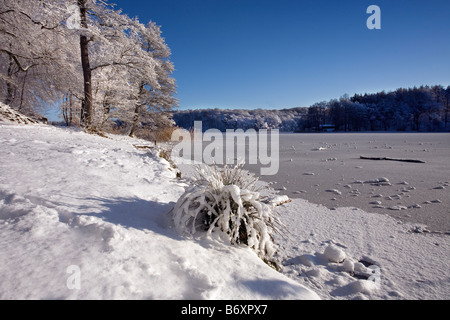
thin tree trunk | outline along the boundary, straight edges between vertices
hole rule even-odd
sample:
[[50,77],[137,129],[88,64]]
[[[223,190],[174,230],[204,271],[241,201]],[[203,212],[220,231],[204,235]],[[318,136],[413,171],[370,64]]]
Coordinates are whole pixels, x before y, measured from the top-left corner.
[[10,62],[8,67],[7,76],[8,74],[8,79],[6,82],[6,93],[5,103],[6,105],[10,105],[12,102],[14,98],[14,94],[15,90],[13,84],[12,85],[13,64],[13,60],[11,56],[10,57]]
[[[81,125],[86,128],[90,128],[92,124],[92,115],[93,111],[92,96],[92,74],[90,66],[89,53],[89,42],[88,38],[84,35],[80,35],[81,60],[82,64],[84,83],[84,98],[82,103],[81,114]],[[86,29],[88,28],[87,19],[87,15],[86,0],[78,0],[78,4],[80,11],[81,20],[81,24],[82,28]]]
[[72,95],[70,92],[69,99],[69,111],[68,122],[70,128],[72,126],[73,118],[73,100]]
[[72,126],[73,110],[73,103],[72,94],[70,93],[66,93],[64,96],[63,100],[64,100],[62,108],[62,112],[63,118],[67,126],[70,127]]
[[19,109],[17,110],[21,111],[23,106],[24,95],[26,83],[28,75],[28,71],[26,71],[24,77],[22,87],[20,102]]

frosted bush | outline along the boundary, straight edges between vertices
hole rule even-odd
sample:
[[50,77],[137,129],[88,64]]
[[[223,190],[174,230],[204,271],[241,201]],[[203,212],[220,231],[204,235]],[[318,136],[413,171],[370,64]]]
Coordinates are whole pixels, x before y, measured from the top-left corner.
[[272,207],[263,202],[257,185],[258,179],[251,174],[244,172],[240,165],[233,168],[226,167],[221,170],[216,167],[197,168],[197,176],[194,183],[179,199],[173,211],[174,224],[180,233],[192,235],[200,231],[205,231],[209,236],[214,232],[221,232],[226,235],[231,244],[243,244],[249,246],[264,260],[270,259],[275,252],[272,234],[277,230],[276,224],[280,221],[273,216]]

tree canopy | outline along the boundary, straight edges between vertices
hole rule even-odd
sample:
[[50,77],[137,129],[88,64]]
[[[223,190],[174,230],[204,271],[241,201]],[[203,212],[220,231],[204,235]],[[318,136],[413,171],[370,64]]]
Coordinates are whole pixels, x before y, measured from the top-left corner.
[[68,125],[78,125],[97,130],[102,130],[119,122],[125,124],[131,134],[144,123],[156,125],[160,122],[167,124],[168,119],[165,112],[177,106],[178,102],[175,98],[176,84],[172,74],[175,68],[170,60],[171,52],[161,34],[160,27],[153,22],[141,23],[138,19],[129,17],[105,1],[83,0],[0,0],[0,101],[24,113],[32,114],[57,105],[61,110],[61,115]]

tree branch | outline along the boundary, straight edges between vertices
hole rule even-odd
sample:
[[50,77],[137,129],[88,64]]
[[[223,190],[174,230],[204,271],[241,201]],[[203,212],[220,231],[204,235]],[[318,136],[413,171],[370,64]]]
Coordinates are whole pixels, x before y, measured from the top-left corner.
[[17,11],[14,9],[10,9],[0,12],[0,16],[1,15],[8,13],[15,12],[13,13],[18,13],[26,17],[33,23],[37,25],[40,25],[42,29],[51,30],[53,30],[59,27],[59,24],[55,25],[57,26],[50,27],[43,24],[42,22],[34,20],[30,15],[22,11]]
[[107,63],[101,64],[100,65],[93,67],[91,67],[91,71],[94,71],[101,68],[112,66],[129,66],[135,64],[132,62],[111,62]]
[[52,30],[53,30],[59,27],[59,24],[53,27],[49,27],[45,25],[41,22],[33,20],[28,14],[22,11],[19,11],[17,12],[23,15],[28,18],[31,22],[37,25],[40,25],[41,27],[41,29]]
[[20,70],[20,71],[25,72],[29,72],[27,71],[38,64],[32,64],[26,68],[22,67],[22,65],[15,54],[9,51],[4,49],[0,49],[0,52],[3,52],[7,54],[13,59],[17,66]]
[[8,9],[8,10],[1,12],[0,11],[0,15],[11,12],[15,12],[14,11],[13,9]]
[[3,29],[0,29],[0,32],[10,36],[14,38],[16,38],[18,37],[14,34],[10,32]]

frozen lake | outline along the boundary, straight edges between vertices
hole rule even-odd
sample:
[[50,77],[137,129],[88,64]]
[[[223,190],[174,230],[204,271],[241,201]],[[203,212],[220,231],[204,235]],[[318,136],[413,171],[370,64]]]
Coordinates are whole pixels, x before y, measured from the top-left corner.
[[[272,184],[273,188],[292,198],[302,198],[314,203],[321,204],[331,209],[339,207],[353,207],[360,208],[367,212],[373,212],[390,215],[401,220],[416,223],[426,224],[431,231],[450,232],[450,134],[446,133],[319,133],[317,134],[280,134],[280,168],[277,175],[263,177],[262,179]],[[396,158],[421,160],[427,163],[414,163],[387,161],[362,160],[359,156]],[[259,166],[246,166],[249,170],[259,174]]]
[[[261,176],[261,180],[267,182],[281,194],[294,198],[301,198],[330,208],[347,207],[359,208],[365,211],[390,215],[403,221],[427,225],[430,231],[450,232],[450,133],[337,133],[289,134],[281,133],[279,148],[279,169],[276,175]],[[410,159],[423,161],[426,163],[416,163],[389,161],[363,160],[359,156],[382,158]],[[252,165],[246,164],[244,168],[259,176],[264,165]],[[212,142],[203,142],[203,155],[206,146],[211,151]],[[249,160],[248,150],[249,140],[245,140],[247,164]],[[197,151],[193,150],[193,156],[201,151],[201,147]],[[189,171],[188,166],[180,169]],[[226,155],[226,150],[223,151],[225,161]],[[243,138],[239,143],[243,145]]]

